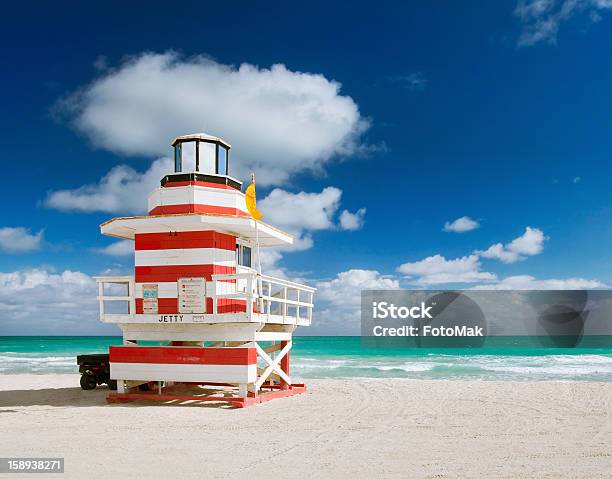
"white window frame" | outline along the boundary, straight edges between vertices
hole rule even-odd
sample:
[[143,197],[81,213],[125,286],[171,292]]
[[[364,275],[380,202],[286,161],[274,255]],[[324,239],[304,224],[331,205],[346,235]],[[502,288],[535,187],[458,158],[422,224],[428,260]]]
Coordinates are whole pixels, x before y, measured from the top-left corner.
[[[237,267],[254,270],[253,264],[254,265],[256,260],[255,256],[256,250],[252,241],[240,238],[236,238],[236,244],[238,247],[238,258],[236,258],[237,262]],[[251,266],[246,266],[242,264],[243,260],[243,250],[244,246],[250,248],[251,252]]]

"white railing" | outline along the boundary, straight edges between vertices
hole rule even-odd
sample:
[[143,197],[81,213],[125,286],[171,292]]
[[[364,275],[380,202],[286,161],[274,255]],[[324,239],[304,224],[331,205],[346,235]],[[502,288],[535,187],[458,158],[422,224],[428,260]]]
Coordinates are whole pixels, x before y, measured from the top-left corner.
[[[265,275],[260,275],[254,272],[226,274],[215,274],[211,277],[218,284],[230,282],[233,286],[233,291],[226,293],[219,293],[215,287],[213,302],[213,314],[217,314],[218,304],[217,299],[223,298],[245,300],[247,317],[251,322],[254,314],[263,315],[264,322],[276,322],[284,324],[296,324],[301,323],[310,324],[312,320],[313,301],[315,289],[304,285],[286,280]],[[238,288],[239,283],[245,283],[244,288]],[[257,303],[257,311],[253,310]]]
[[[211,316],[224,316],[218,310],[218,300],[223,298],[240,300],[245,302],[245,310],[242,314],[246,316],[246,321],[258,321],[285,324],[308,325],[312,322],[313,300],[315,289],[304,285],[279,278],[258,274],[254,271],[231,274],[213,274],[214,286],[211,291],[207,291],[207,296],[213,299],[213,310]],[[98,287],[98,297],[101,321],[119,323],[133,320],[136,312],[135,301],[135,287],[134,276],[109,276],[107,277],[95,277]],[[127,302],[127,313],[106,312],[105,306],[105,301],[122,302]],[[111,288],[118,285],[127,288],[126,294],[107,294],[104,286]],[[216,322],[212,317],[210,322]],[[234,312],[228,314],[238,314]]]
[[[107,276],[105,277],[95,277],[98,287],[98,295],[100,318],[101,321],[111,321],[116,322],[119,320],[132,318],[136,311],[135,302],[135,297],[134,293],[135,289],[134,278],[131,276]],[[127,313],[105,313],[105,301],[120,301],[127,302]],[[105,295],[105,285],[123,285],[127,287],[126,295]]]

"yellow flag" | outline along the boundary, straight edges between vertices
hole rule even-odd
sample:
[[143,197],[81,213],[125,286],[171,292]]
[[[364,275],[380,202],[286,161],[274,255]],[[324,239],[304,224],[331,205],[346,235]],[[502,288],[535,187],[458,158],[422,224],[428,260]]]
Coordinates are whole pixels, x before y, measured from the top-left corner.
[[263,214],[257,210],[256,201],[256,195],[255,186],[254,175],[252,175],[252,182],[247,188],[245,192],[246,207],[251,215],[255,220],[260,220],[263,216]]

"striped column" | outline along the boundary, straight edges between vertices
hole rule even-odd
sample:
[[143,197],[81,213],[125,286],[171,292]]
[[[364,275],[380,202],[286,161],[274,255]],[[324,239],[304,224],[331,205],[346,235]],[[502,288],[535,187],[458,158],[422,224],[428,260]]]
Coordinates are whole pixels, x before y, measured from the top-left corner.
[[197,213],[220,214],[242,216],[249,216],[246,206],[244,194],[237,190],[227,185],[202,182],[177,182],[173,183],[167,183],[150,194],[148,199],[149,215],[160,215],[190,213]]
[[214,348],[180,347],[128,346],[109,346],[110,378],[121,380],[154,381],[211,382],[248,384],[255,382],[257,378],[257,357],[255,348]]
[[[236,260],[235,255],[236,237],[214,231],[194,231],[190,232],[144,233],[135,235],[135,292],[136,314],[144,314],[143,301],[143,293],[144,285],[152,284],[157,285],[158,307],[158,314],[178,314],[178,278],[204,278],[207,282],[207,292],[216,287],[224,288],[222,282],[216,285],[212,281],[212,274],[233,274],[236,270]],[[220,298],[217,305],[219,313],[245,311],[245,301]],[[212,313],[212,298],[207,300],[207,313]],[[232,285],[226,282],[229,289]]]

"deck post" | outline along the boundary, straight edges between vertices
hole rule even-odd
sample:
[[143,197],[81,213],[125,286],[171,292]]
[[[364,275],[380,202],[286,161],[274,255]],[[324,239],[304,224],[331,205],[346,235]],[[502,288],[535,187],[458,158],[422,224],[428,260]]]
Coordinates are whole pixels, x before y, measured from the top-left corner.
[[258,274],[256,278],[256,292],[257,304],[258,312],[263,313],[264,306],[263,299],[263,282],[261,276],[261,274]]
[[247,312],[246,310],[247,317],[249,322],[252,321],[253,313],[254,298],[253,291],[253,278],[252,274],[247,276],[246,293],[246,297],[247,299],[246,304]]
[[129,314],[132,315],[136,314],[135,297],[135,277],[130,277],[128,284],[127,282],[128,291],[129,303],[128,301]]
[[100,281],[98,283],[98,292],[99,308],[100,320],[104,322],[104,283]]
[[248,394],[248,390],[246,382],[242,384],[239,384],[239,394],[238,392],[239,397],[246,398]]
[[283,298],[282,307],[283,324],[285,323],[287,314],[287,286],[284,286],[283,289],[282,300]]
[[218,313],[218,306],[217,293],[218,281],[213,278],[212,285],[212,290],[210,293],[206,291],[208,297],[212,299],[212,312],[215,317]]
[[[281,370],[286,373],[286,375],[290,377],[290,350],[281,359],[280,364]],[[288,384],[281,376],[280,381],[281,389],[285,390],[289,388],[290,384]],[[282,349],[288,345],[289,341],[281,341],[280,345],[281,349]]]
[[309,292],[308,297],[308,301],[310,305],[308,309],[308,324],[311,324],[312,320],[312,316],[313,304],[314,295],[313,292]]

